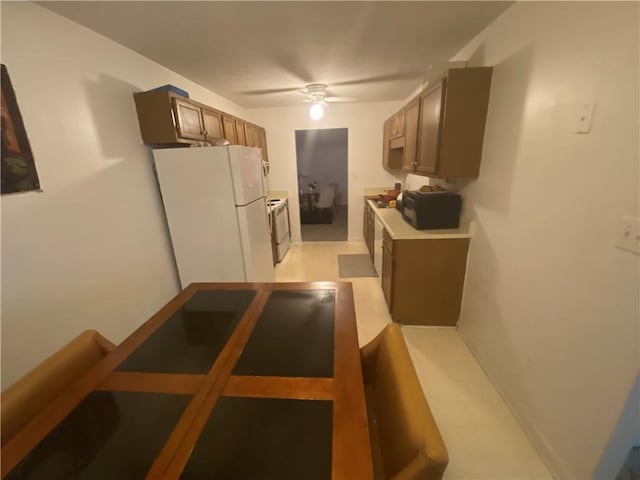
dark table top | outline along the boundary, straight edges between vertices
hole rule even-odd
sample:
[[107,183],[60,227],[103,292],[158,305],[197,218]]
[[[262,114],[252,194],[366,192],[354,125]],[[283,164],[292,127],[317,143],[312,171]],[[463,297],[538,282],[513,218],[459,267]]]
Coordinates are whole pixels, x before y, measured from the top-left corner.
[[9,479],[187,479],[289,479],[330,480],[372,478],[367,421],[351,283],[318,282],[314,283],[228,284],[191,284],[65,392],[2,448],[2,477]]

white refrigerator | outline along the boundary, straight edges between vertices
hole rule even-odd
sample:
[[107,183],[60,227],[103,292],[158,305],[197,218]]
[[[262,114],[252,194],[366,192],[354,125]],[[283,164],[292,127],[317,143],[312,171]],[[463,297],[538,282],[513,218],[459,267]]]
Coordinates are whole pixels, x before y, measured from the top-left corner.
[[260,149],[240,146],[218,146],[212,147],[153,149],[154,162],[181,285],[185,289],[191,282],[269,282],[274,280],[274,271],[271,241],[271,228],[266,203],[265,178]]

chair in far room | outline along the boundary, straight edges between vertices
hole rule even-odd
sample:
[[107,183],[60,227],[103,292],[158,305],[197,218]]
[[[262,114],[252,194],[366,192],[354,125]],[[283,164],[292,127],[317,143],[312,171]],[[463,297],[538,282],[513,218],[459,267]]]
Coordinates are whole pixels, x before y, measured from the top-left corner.
[[315,205],[315,208],[320,211],[321,216],[330,215],[331,222],[326,223],[332,223],[334,218],[334,203],[336,191],[334,183],[327,185],[320,186],[319,197]]

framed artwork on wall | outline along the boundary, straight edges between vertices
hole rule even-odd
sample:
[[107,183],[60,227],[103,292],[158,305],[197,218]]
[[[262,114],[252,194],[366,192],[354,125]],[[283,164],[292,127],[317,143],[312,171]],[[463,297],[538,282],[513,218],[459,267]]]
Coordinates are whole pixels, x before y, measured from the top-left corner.
[[41,191],[39,180],[24,124],[18,106],[16,97],[5,65],[1,65],[1,107],[0,111],[1,117],[1,124],[0,128],[1,134],[0,193],[5,194],[32,191]]

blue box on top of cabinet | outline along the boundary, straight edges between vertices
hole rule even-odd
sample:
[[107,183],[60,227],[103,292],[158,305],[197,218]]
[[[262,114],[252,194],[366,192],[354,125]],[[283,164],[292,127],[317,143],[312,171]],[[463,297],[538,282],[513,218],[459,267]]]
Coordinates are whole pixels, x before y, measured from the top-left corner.
[[149,90],[150,91],[154,91],[165,90],[173,92],[184,97],[189,98],[189,94],[188,92],[168,83],[167,85],[166,85]]

